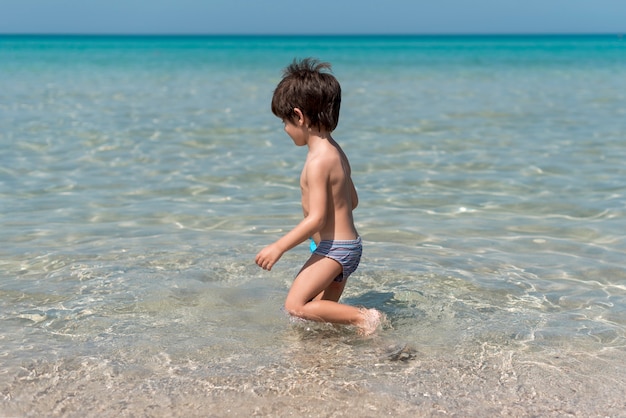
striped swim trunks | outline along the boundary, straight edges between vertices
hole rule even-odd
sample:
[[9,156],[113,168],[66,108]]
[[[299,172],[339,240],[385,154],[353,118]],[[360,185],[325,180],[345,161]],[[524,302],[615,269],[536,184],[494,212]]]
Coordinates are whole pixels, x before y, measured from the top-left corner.
[[362,253],[362,244],[361,237],[354,240],[324,240],[319,243],[313,253],[322,256],[335,260],[342,266],[342,272],[333,280],[336,282],[341,282],[347,279],[358,267]]

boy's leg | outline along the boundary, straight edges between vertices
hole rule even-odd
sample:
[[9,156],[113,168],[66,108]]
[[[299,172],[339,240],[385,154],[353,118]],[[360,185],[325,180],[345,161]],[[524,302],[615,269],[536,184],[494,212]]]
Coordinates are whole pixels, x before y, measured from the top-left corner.
[[332,288],[333,280],[342,272],[342,266],[334,260],[317,254],[313,254],[295,279],[286,299],[285,308],[291,314],[305,319],[328,322],[347,324],[360,324],[363,320],[363,314],[358,308],[347,305],[336,303],[346,283],[336,283],[342,285],[337,288]]
[[315,300],[328,300],[338,302],[342,294],[346,284],[347,280],[343,280],[339,282],[333,280],[328,287],[315,297]]

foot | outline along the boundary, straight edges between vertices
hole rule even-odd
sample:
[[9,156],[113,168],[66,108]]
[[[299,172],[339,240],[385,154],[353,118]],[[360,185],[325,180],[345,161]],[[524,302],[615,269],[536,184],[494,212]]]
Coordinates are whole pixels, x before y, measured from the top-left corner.
[[384,314],[375,309],[364,309],[360,309],[363,316],[362,322],[358,326],[359,330],[359,334],[363,336],[368,336],[374,333],[381,324],[384,318]]

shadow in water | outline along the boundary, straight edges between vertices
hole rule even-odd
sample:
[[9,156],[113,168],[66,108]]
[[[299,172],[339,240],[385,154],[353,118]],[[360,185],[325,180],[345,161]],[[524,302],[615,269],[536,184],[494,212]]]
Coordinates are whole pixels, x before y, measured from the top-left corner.
[[387,320],[392,324],[397,321],[400,321],[406,318],[414,318],[423,314],[422,310],[417,307],[416,303],[397,299],[395,292],[384,292],[370,291],[359,295],[342,298],[341,302],[354,306],[361,306],[369,308],[374,308],[382,312],[387,316]]

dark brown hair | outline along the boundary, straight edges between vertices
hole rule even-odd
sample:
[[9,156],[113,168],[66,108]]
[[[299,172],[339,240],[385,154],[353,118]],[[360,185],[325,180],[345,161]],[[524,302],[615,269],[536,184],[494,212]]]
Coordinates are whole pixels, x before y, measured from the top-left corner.
[[294,121],[295,117],[294,108],[299,108],[309,120],[311,126],[331,132],[335,129],[338,123],[341,98],[341,86],[335,77],[325,70],[330,71],[331,64],[311,58],[306,58],[300,61],[295,60],[283,71],[283,78],[274,91],[271,106],[272,111],[278,118]]

